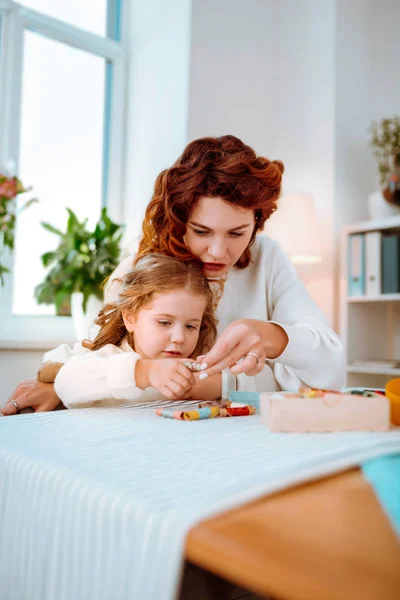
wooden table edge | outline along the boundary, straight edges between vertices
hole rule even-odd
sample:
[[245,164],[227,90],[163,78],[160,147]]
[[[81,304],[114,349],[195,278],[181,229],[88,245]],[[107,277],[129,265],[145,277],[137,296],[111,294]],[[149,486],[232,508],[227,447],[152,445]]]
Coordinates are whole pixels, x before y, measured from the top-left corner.
[[260,499],[202,522],[191,529],[186,539],[185,556],[192,563],[254,592],[266,595],[270,594],[288,600],[400,600],[400,543],[370,484],[365,480],[360,469],[355,468],[339,474],[292,488]]

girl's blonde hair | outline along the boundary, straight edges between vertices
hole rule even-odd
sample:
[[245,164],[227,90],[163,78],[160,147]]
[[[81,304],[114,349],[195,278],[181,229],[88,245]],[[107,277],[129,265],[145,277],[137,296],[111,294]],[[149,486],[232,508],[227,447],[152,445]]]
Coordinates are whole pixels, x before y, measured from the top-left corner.
[[122,315],[125,311],[136,314],[152,299],[155,294],[161,294],[184,288],[196,295],[203,296],[206,300],[206,306],[201,323],[198,342],[192,354],[193,357],[206,353],[213,345],[217,334],[216,321],[213,310],[213,295],[209,285],[202,273],[199,265],[192,262],[183,262],[179,259],[161,254],[148,254],[143,257],[121,281],[121,286],[118,301],[103,306],[95,322],[101,328],[93,342],[85,341],[83,345],[92,350],[96,350],[108,344],[119,346],[127,332]]

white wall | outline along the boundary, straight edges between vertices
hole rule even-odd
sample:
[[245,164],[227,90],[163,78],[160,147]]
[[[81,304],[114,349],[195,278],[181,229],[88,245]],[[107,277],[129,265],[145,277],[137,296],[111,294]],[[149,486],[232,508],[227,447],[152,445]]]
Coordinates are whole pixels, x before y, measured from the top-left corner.
[[345,0],[337,0],[336,53],[336,193],[337,202],[336,219],[338,228],[344,224],[368,218],[367,201],[368,194],[379,189],[378,175],[375,161],[370,148],[368,128],[372,120],[379,120],[385,117],[390,117],[400,112],[400,79],[397,75],[399,67],[400,45],[398,26],[400,19],[400,2],[396,0],[353,0],[349,3]]
[[131,9],[129,13],[129,70],[126,163],[126,171],[123,218],[127,228],[125,239],[130,240],[139,235],[144,212],[152,194],[155,178],[161,170],[170,166],[183,150],[187,140],[187,115],[189,84],[190,37],[191,0],[145,0],[131,0]]
[[[311,295],[322,309],[332,325],[334,325],[334,285],[332,274],[334,259],[334,178],[335,116],[334,112],[335,74],[335,0],[304,0],[300,2],[284,0],[275,5],[276,15],[277,39],[275,66],[278,76],[273,117],[276,130],[276,153],[283,157],[286,167],[284,182],[284,193],[309,192],[313,197],[320,224],[318,228],[309,230],[309,235],[318,238],[322,261],[317,265],[298,267],[299,274],[304,281]],[[299,227],[308,228],[307,220],[299,223]]]
[[400,17],[400,2],[396,0],[369,0],[369,16],[368,23],[370,46],[370,76],[371,114],[372,118],[380,118],[400,113],[400,78],[398,78],[400,49],[399,27]]
[[192,27],[191,66],[188,135],[189,140],[209,135],[216,136],[230,133],[239,137],[262,153],[271,153],[271,143],[274,132],[270,126],[271,120],[271,110],[274,101],[270,78],[274,74],[273,51],[275,43],[274,24],[270,15],[273,2],[266,0],[248,0],[244,2],[237,0],[192,0]]

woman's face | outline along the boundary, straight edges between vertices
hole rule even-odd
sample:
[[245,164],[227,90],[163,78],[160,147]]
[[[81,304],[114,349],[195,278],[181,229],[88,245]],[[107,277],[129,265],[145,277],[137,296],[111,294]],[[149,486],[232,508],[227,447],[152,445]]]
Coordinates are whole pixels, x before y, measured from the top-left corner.
[[203,272],[206,277],[219,277],[225,273],[237,262],[249,243],[254,229],[255,223],[254,210],[238,208],[220,198],[210,197],[201,197],[190,214],[184,239],[185,244],[190,248],[191,252],[203,262]]

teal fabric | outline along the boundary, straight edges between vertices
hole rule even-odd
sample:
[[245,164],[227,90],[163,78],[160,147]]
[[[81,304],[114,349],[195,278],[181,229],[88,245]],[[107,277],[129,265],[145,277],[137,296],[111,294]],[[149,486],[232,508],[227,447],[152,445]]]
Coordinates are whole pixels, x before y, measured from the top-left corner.
[[229,400],[236,402],[240,402],[248,404],[255,407],[257,411],[259,411],[260,405],[260,394],[257,392],[233,391],[229,391]]
[[394,455],[377,458],[364,463],[362,469],[365,477],[371,484],[382,506],[392,523],[398,535],[400,536],[400,453]]

